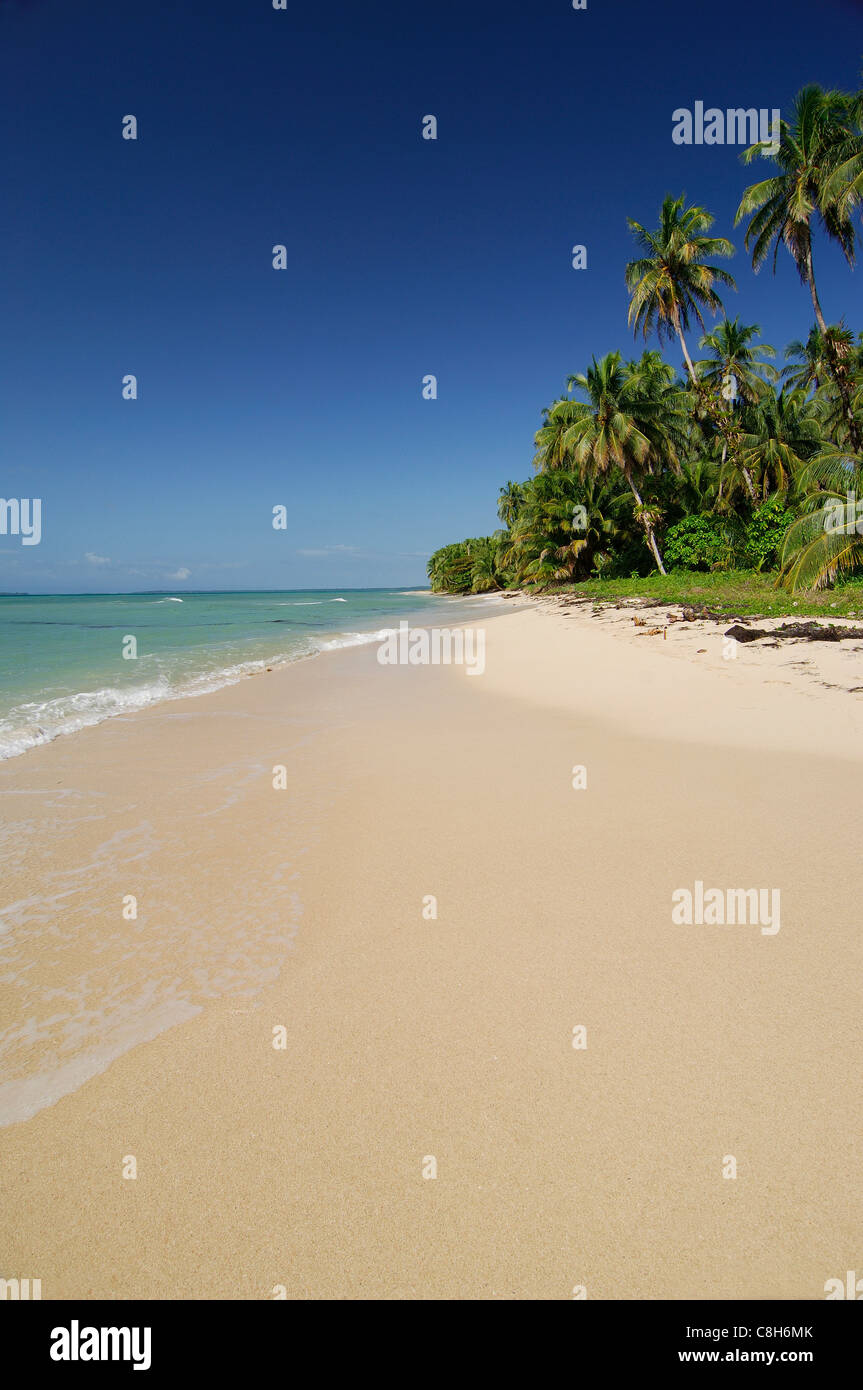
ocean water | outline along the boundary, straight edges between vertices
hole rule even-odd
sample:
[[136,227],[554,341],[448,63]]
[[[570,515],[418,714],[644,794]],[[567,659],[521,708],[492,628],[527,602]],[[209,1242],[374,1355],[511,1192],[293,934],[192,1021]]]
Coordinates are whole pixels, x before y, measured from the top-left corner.
[[[312,656],[324,650],[376,640],[403,618],[438,625],[467,620],[490,600],[483,597],[458,600],[397,590],[330,590],[246,593],[160,593],[95,596],[0,596],[0,760],[20,755],[30,748],[111,718],[175,697],[199,695],[237,681],[261,669]],[[123,659],[124,640],[131,635],[137,640],[137,659]]]

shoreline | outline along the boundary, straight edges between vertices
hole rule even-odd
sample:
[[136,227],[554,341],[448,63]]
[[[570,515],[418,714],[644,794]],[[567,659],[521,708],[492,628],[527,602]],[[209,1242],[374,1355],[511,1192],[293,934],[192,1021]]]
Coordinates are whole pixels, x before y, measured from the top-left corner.
[[[2,1240],[18,1270],[43,1279],[44,1298],[266,1298],[281,1284],[292,1298],[570,1298],[577,1283],[593,1298],[820,1298],[827,1277],[851,1267],[860,1178],[852,1140],[860,1126],[856,900],[831,825],[856,805],[857,753],[836,745],[838,699],[793,674],[789,690],[764,684],[771,668],[750,656],[731,673],[717,652],[706,669],[678,648],[530,605],[489,622],[484,680],[453,668],[381,667],[367,645],[176,705],[110,721],[1,765],[0,782],[35,828],[16,845],[22,899],[47,880],[58,892],[29,948],[31,1007],[78,971],[108,1006],[137,998],[143,984],[184,982],[197,1015],[124,1052],[71,1094],[0,1133],[6,1188]],[[770,938],[751,925],[678,927],[670,921],[670,892],[697,881],[781,886],[782,928]],[[139,921],[121,921],[122,895],[138,890]],[[839,725],[860,746],[856,697]],[[572,765],[586,765],[587,789],[573,790]],[[728,1153],[740,1163],[737,1182],[721,1178]],[[284,791],[271,786],[276,762],[288,768]],[[587,1049],[573,1049],[573,1027],[587,1027]],[[121,1176],[131,1154],[139,1177]]]
[[[0,761],[0,797],[12,798],[15,806],[29,797],[38,816],[40,797],[53,796],[58,803],[90,797],[92,805],[87,818],[100,825],[99,803],[105,781],[117,781],[116,768],[131,757],[133,777],[139,762],[159,762],[166,738],[172,742],[180,761],[166,760],[180,772],[182,805],[192,803],[190,816],[201,811],[195,799],[200,789],[201,761],[209,760],[211,750],[202,731],[211,718],[234,721],[267,717],[278,740],[282,689],[288,706],[300,699],[298,691],[309,691],[300,718],[313,739],[325,736],[339,702],[329,690],[330,680],[350,679],[349,662],[322,661],[371,651],[381,634],[374,630],[366,640],[329,645],[199,693],[177,695],[105,719],[26,750],[27,755]],[[141,1020],[122,1018],[111,1024],[117,1040],[82,1058],[76,1054],[53,1071],[47,1099],[39,1099],[47,1080],[40,1075],[0,1082],[0,1133],[6,1125],[23,1123],[102,1072],[131,1048],[193,1018],[203,1006],[168,996],[157,1009],[148,1008]],[[75,843],[64,849],[61,887],[47,898],[53,907],[69,896],[82,870],[73,866],[102,856],[104,845]],[[25,927],[27,911],[34,911],[41,927],[50,927],[52,913],[24,890],[20,898],[2,903],[0,925]],[[182,749],[173,729],[197,728],[200,756],[186,769],[187,785],[182,785]],[[307,677],[298,687],[288,683],[293,672],[320,665],[320,675]],[[136,822],[137,800],[124,835],[142,838]],[[273,676],[273,691],[253,690],[259,683],[254,678],[266,674]],[[307,804],[297,815],[297,825],[312,826]],[[166,841],[180,839],[179,820],[174,818]],[[450,625],[453,631],[477,625],[460,614],[462,620]],[[267,775],[255,748],[254,764],[263,781]],[[482,620],[505,616],[502,610],[488,610]],[[293,904],[290,921],[299,920],[302,906]],[[319,779],[313,769],[308,768],[308,787]],[[14,1017],[14,1000],[0,1016]],[[305,844],[296,845],[299,857],[308,852]],[[323,707],[320,718],[315,711],[315,702]],[[97,778],[87,775],[92,766]]]
[[[0,753],[0,765],[87,729],[97,727],[112,719],[126,717],[176,701],[201,698],[240,683],[247,679],[287,668],[335,650],[349,649],[379,641],[388,629],[376,625],[367,629],[345,632],[341,638],[327,639],[327,630],[323,628],[313,640],[316,644],[312,650],[300,650],[280,656],[252,657],[210,673],[202,672],[187,678],[186,684],[179,687],[168,686],[154,694],[155,686],[102,687],[70,692],[56,697],[52,703],[72,706],[79,700],[99,701],[105,695],[131,697],[128,705],[106,708],[104,704],[87,712],[67,713],[64,717],[69,728],[61,724],[49,730],[44,729],[34,715],[32,722],[33,741],[9,751]],[[8,731],[9,741],[22,740],[27,736],[26,725]],[[432,614],[412,614],[415,627],[426,626]],[[416,590],[404,593],[406,598],[418,596],[440,598],[429,591]],[[21,712],[23,705],[14,707],[0,718],[0,723]],[[496,599],[496,595],[467,596],[475,600]],[[464,619],[458,626],[469,625],[470,619]]]

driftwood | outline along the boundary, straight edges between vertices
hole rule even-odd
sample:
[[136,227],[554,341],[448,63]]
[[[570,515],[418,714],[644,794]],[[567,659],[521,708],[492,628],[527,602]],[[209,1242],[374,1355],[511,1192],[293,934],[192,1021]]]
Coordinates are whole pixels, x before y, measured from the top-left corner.
[[[668,626],[678,623],[690,624],[701,621],[733,624],[724,633],[742,643],[752,642],[770,638],[773,646],[784,640],[835,642],[846,640],[863,641],[863,627],[837,627],[831,624],[821,625],[814,621],[785,623],[774,629],[763,629],[751,626],[764,615],[754,617],[720,612],[703,605],[681,605],[680,615],[668,611],[668,600],[637,597],[610,600],[592,599],[580,596],[549,595],[564,607],[592,604],[594,617],[609,609],[666,609],[665,619]],[[648,620],[634,615],[632,621],[636,627],[645,628]],[[664,630],[655,626],[638,635],[658,635]]]
[[743,624],[748,623],[751,619],[712,610],[704,606],[697,607],[685,606],[682,610],[682,620],[689,622],[700,620],[722,621],[731,621]]
[[785,623],[772,630],[752,628],[736,624],[729,628],[724,635],[743,643],[753,642],[768,637],[772,639],[835,642],[847,639],[863,639],[863,627],[844,627],[838,628],[832,625],[822,626],[812,621],[800,623]]
[[[699,620],[747,622],[752,620],[742,616],[716,611],[704,606],[683,605],[681,616],[666,611],[666,618],[669,623],[685,621],[692,622]],[[642,599],[623,599],[613,603],[606,603],[602,606],[618,609],[647,609],[668,608],[668,600]],[[604,601],[596,600],[594,604],[598,605]]]

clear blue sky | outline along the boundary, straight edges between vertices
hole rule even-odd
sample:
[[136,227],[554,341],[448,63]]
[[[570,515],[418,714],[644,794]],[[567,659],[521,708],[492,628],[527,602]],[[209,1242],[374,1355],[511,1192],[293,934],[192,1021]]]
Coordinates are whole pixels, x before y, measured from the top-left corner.
[[[625,262],[633,255],[627,214],[652,225],[666,190],[707,206],[738,246],[728,312],[758,323],[777,349],[808,332],[812,309],[786,257],[754,277],[732,221],[742,187],[753,178],[734,147],[680,147],[671,142],[672,110],[683,105],[786,107],[804,82],[856,88],[863,55],[863,9],[857,0],[730,0],[718,7],[673,0],[591,0],[581,13],[566,0],[290,1],[284,13],[267,0],[87,0],[0,0],[0,101],[3,135],[3,340],[0,496],[43,498],[43,543],[34,547],[0,535],[0,590],[50,591],[407,585],[425,582],[425,556],[442,543],[495,529],[498,487],[528,475],[541,410],[596,353],[637,349],[626,326]],[[826,316],[860,330],[861,276],[819,239],[815,263]],[[438,116],[438,142],[421,140],[421,117]],[[121,400],[121,377],[138,376],[139,400]],[[588,270],[571,269],[570,247],[587,245]],[[138,117],[138,142],[121,139],[122,116]],[[288,270],[271,269],[273,244],[288,246]],[[288,530],[272,530],[272,506],[288,506]],[[439,399],[422,400],[424,374],[438,376]]]

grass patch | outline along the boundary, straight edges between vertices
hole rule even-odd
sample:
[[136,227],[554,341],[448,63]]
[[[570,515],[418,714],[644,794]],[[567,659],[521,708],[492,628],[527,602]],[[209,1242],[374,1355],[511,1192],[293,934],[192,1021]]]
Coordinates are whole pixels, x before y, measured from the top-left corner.
[[607,603],[629,598],[638,598],[660,605],[679,605],[706,606],[724,614],[767,617],[863,617],[863,580],[853,580],[830,589],[793,595],[775,587],[774,576],[748,572],[726,572],[704,573],[679,570],[665,576],[655,574],[643,578],[591,580],[576,584],[554,585],[542,590],[542,594],[560,594]]

